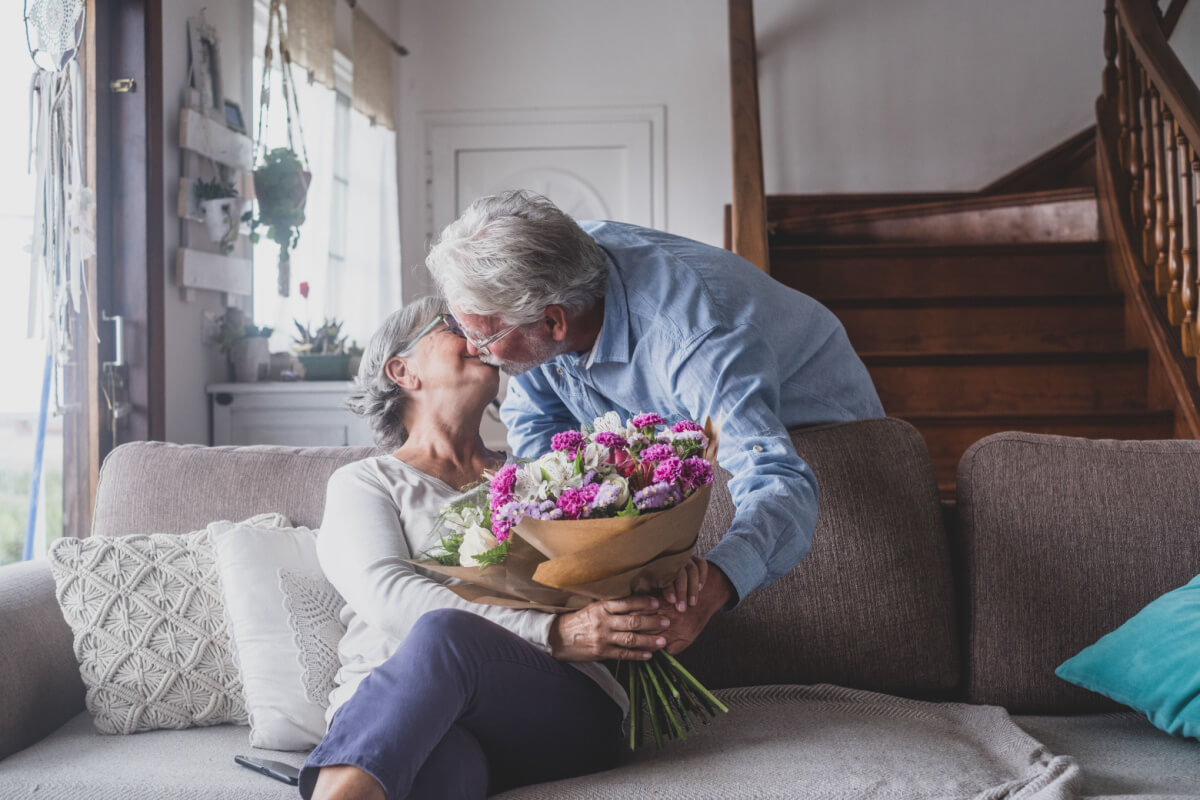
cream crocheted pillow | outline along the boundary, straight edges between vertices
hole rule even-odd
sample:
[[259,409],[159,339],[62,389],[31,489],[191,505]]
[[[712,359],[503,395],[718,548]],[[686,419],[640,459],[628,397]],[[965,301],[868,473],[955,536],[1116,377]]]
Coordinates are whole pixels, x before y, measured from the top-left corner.
[[[231,649],[214,552],[208,530],[179,535],[162,534],[60,539],[51,550],[49,558],[60,606],[74,636],[74,649],[86,691],[86,704],[99,733],[114,734],[247,722],[242,683]],[[281,514],[255,516],[254,524],[282,526],[289,523]]]

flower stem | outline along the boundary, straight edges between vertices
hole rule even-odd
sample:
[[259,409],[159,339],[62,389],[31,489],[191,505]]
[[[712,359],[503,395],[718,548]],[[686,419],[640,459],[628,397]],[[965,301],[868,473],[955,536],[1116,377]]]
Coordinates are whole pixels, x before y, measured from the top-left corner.
[[672,656],[664,651],[659,651],[663,657],[672,667],[687,683],[689,687],[713,709],[721,713],[727,713],[729,709],[705,687]]

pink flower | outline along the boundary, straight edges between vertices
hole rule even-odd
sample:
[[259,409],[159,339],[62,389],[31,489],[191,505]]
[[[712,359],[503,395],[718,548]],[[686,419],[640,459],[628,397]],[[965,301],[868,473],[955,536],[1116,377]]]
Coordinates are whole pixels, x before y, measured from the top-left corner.
[[[490,486],[490,501],[491,509],[495,512],[513,499],[512,492],[516,482],[517,464],[511,464],[503,466],[493,475]],[[498,532],[494,530],[495,535],[499,536]]]
[[309,295],[309,284],[306,280],[299,283],[299,291],[303,299],[307,299]]
[[652,445],[644,449],[640,454],[640,458],[644,461],[662,461],[676,456],[674,448],[667,444],[660,443]]
[[702,431],[703,429],[696,423],[690,420],[682,420],[674,424],[671,429],[673,433],[680,433],[686,431]]
[[584,435],[579,431],[571,430],[555,434],[552,438],[551,446],[553,451],[563,451],[568,452],[574,458],[578,449],[584,442]]
[[703,458],[693,455],[682,462],[682,472],[681,476],[686,488],[690,489],[710,484],[713,480],[713,469],[711,464]]
[[615,449],[628,447],[628,443],[625,438],[616,433],[608,432],[599,432],[594,435],[593,439],[595,443],[611,448]]
[[590,484],[585,486],[566,489],[558,499],[557,506],[562,512],[564,519],[571,519],[575,520],[585,518],[590,515],[591,505],[601,487],[599,484]]
[[660,462],[653,474],[653,479],[655,483],[673,483],[679,479],[682,473],[682,463],[678,457],[670,457]]
[[645,413],[634,416],[630,424],[635,428],[641,429],[643,428],[665,424],[665,419],[660,415],[656,413]]

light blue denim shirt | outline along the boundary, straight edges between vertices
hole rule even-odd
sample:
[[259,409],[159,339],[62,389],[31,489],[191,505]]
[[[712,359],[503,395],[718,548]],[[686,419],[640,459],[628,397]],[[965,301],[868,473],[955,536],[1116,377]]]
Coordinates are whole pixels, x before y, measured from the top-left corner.
[[731,252],[665,233],[616,222],[581,222],[582,226],[608,254],[609,270],[602,327],[593,349],[585,353],[560,355],[512,380],[500,412],[516,455],[530,459],[550,450],[551,436],[614,410],[624,419],[641,412],[658,412],[669,420],[712,418],[720,425],[719,463],[732,474],[729,486],[737,511],[729,530],[706,557],[730,578],[739,601],[788,573],[809,551],[818,511],[818,485],[810,468],[796,453],[787,432],[789,428],[883,416],[883,410],[868,373],[834,315],[812,298],[784,286]]

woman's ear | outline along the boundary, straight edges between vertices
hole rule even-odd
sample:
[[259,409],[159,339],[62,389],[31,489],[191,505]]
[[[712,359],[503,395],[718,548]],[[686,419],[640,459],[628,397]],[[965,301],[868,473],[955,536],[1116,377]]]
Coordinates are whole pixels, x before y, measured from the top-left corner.
[[392,357],[385,365],[385,374],[392,383],[407,391],[412,391],[420,388],[420,380],[407,361],[398,357]]

